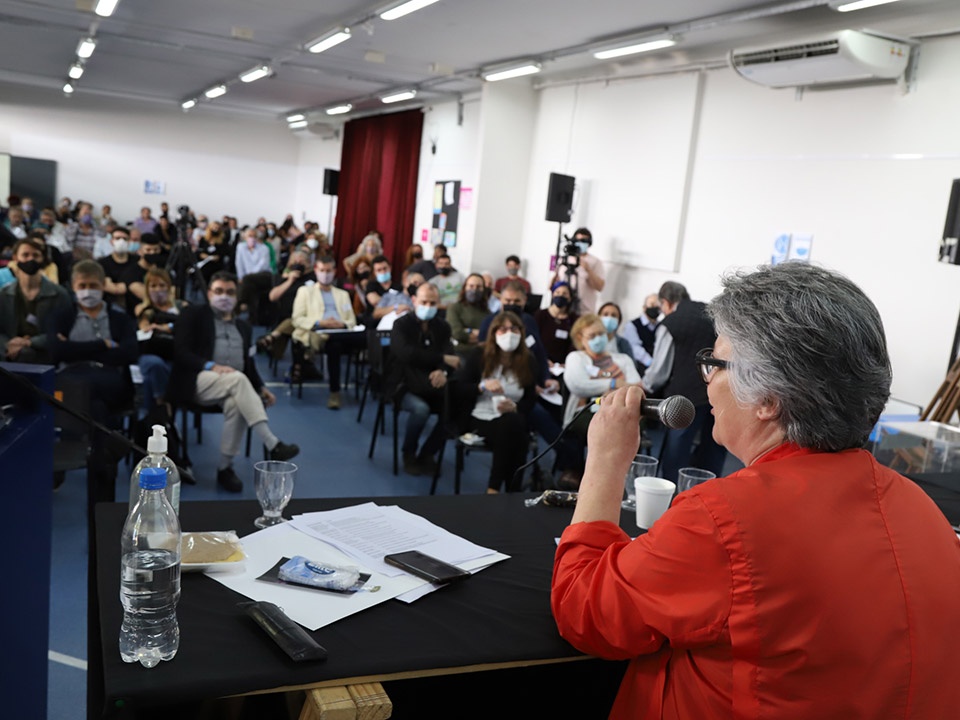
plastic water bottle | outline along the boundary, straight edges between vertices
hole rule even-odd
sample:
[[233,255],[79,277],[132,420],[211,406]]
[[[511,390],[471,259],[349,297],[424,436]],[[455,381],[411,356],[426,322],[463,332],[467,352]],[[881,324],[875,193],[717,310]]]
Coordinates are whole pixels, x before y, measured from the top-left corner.
[[133,508],[140,496],[139,476],[142,469],[149,467],[166,469],[167,481],[165,493],[175,512],[179,515],[181,480],[176,464],[166,455],[168,444],[165,427],[161,425],[152,425],[152,436],[147,440],[147,449],[148,453],[136,466],[131,475],[129,508]]
[[176,607],[180,594],[181,531],[178,518],[165,494],[166,469],[146,467],[139,474],[140,496],[126,519],[122,535],[120,597],[124,612],[119,641],[120,654],[124,662],[140,662],[144,667],[152,668],[162,660],[171,660],[179,647],[179,630],[176,614]]

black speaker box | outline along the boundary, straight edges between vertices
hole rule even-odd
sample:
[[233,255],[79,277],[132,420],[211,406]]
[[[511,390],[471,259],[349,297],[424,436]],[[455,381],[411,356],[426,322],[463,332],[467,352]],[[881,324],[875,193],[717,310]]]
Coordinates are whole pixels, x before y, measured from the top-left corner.
[[546,221],[564,223],[569,222],[571,217],[575,178],[557,173],[550,173],[546,213]]
[[338,195],[339,171],[327,168],[324,171],[323,194],[335,196]]
[[960,179],[953,180],[943,234],[943,238],[960,238]]

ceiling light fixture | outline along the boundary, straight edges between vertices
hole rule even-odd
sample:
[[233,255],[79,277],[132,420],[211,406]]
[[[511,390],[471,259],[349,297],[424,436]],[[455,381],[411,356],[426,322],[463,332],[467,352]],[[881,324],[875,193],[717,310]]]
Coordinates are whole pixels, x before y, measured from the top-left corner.
[[533,62],[529,62],[522,65],[515,66],[482,74],[485,81],[492,82],[534,74],[540,72],[542,66],[538,63]]
[[349,28],[341,27],[306,44],[306,49],[312,53],[321,53],[351,38],[351,31]]
[[198,101],[195,99],[190,99],[183,102],[181,106],[184,111],[188,111],[197,105]]
[[119,0],[98,0],[94,9],[94,11],[98,16],[105,17],[111,16],[117,7]]
[[404,90],[380,98],[382,103],[389,104],[414,98],[416,95],[416,90]]
[[305,119],[305,115],[300,113],[296,113],[286,117],[286,120],[290,123],[297,122],[301,121]]
[[77,47],[76,53],[79,58],[86,59],[91,57],[97,45],[97,40],[93,37],[84,37],[79,43]]
[[306,128],[309,123],[306,119],[300,121],[294,122],[289,124],[289,129],[299,129]]
[[845,0],[841,0],[841,2],[831,2],[830,7],[839,12],[846,12],[859,10],[875,6],[896,2],[898,0],[857,0],[852,2]]
[[204,91],[204,94],[207,98],[212,99],[219,97],[223,95],[227,92],[227,87],[223,84],[214,86]]
[[325,111],[327,115],[335,115],[344,114],[350,112],[353,108],[352,104],[348,103],[326,109]]
[[84,67],[79,63],[75,63],[71,65],[68,71],[68,75],[70,78],[75,80],[80,78],[84,72]]
[[72,94],[74,92],[74,88],[72,84],[68,81],[63,87],[63,92],[68,95]]
[[676,39],[672,37],[665,37],[637,42],[633,42],[628,45],[624,45],[594,52],[593,55],[596,59],[605,60],[633,54],[652,51],[674,46],[676,43]]
[[240,75],[239,78],[243,83],[249,83],[269,76],[273,74],[272,68],[268,65],[260,65]]
[[439,0],[409,0],[409,1],[393,7],[380,13],[379,17],[384,20],[394,20],[433,4]]

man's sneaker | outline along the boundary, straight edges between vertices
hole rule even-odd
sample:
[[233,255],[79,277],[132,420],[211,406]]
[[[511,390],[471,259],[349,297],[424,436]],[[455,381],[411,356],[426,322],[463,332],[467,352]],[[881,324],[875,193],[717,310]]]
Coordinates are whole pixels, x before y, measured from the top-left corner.
[[417,459],[415,454],[411,453],[403,453],[403,469],[406,474],[413,476],[421,476],[423,473],[423,469]]
[[217,484],[229,492],[238,493],[242,491],[242,482],[231,466],[217,471]]
[[331,392],[328,399],[327,404],[327,408],[335,410],[339,410],[341,406],[341,398],[339,392]]
[[269,459],[276,461],[285,461],[291,459],[299,454],[300,450],[299,446],[295,444],[288,444],[278,441],[277,445],[269,452]]

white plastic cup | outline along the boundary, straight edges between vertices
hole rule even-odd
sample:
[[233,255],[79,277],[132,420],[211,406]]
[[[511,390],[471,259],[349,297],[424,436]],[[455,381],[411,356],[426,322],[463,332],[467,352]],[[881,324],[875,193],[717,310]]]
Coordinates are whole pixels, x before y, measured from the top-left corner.
[[494,395],[492,398],[493,408],[495,412],[502,414],[499,408],[500,404],[504,402],[508,399],[505,395]]
[[669,507],[672,498],[676,489],[676,484],[663,478],[642,476],[634,479],[636,495],[636,521],[639,528],[649,529]]

